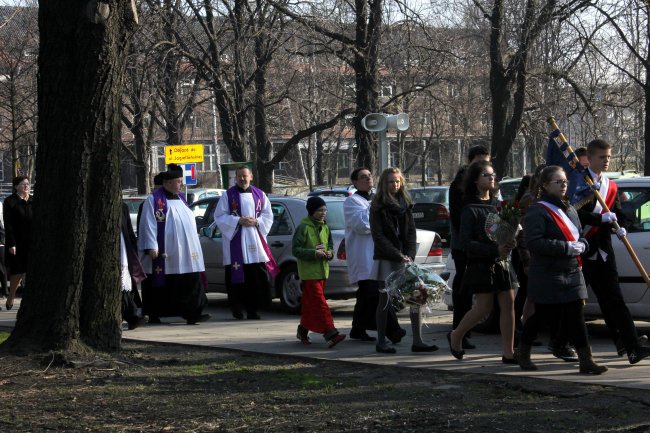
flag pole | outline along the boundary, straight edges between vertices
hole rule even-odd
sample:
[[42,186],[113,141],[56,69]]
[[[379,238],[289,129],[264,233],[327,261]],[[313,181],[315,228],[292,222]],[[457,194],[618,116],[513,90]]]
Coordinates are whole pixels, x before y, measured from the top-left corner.
[[[627,237],[619,238],[624,244],[647,286],[650,288],[650,278],[628,240]],[[596,198],[605,212],[611,212],[598,190],[594,186],[594,182],[586,170],[584,178],[587,184],[594,192]],[[574,149],[572,149],[563,133],[560,130],[558,137],[561,144],[566,144],[568,153],[574,153]],[[547,120],[552,130],[559,130],[559,128],[554,117],[550,116]],[[613,226],[617,231],[620,227],[617,221],[613,221]],[[574,159],[572,162],[575,164],[579,164],[579,160],[574,155]]]

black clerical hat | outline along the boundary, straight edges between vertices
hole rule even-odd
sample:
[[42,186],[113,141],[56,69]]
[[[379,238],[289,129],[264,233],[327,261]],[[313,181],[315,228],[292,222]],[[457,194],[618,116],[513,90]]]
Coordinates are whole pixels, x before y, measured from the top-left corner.
[[168,180],[175,179],[183,177],[183,170],[179,165],[175,164],[169,164],[166,172],[162,172],[161,176],[163,180]]
[[164,172],[161,172],[154,176],[153,181],[154,185],[157,186],[161,186],[163,182],[163,177],[162,177]]

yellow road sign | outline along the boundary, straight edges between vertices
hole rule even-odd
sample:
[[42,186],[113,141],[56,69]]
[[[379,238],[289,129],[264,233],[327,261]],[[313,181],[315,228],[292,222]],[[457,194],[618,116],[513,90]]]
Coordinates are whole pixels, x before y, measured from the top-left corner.
[[169,164],[173,163],[178,164],[204,162],[204,146],[200,144],[193,144],[189,145],[173,145],[165,146],[165,163]]

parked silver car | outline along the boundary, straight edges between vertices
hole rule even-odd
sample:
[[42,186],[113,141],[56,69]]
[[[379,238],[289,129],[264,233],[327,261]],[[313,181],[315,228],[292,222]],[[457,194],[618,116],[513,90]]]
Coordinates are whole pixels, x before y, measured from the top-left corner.
[[[279,297],[284,310],[291,313],[300,312],[301,294],[300,281],[297,270],[296,260],[292,253],[292,239],[296,228],[307,214],[306,207],[306,198],[278,197],[270,197],[274,220],[267,242],[282,272],[271,283],[274,297]],[[328,207],[327,222],[332,232],[335,256],[330,263],[330,275],[325,288],[325,296],[330,299],[346,299],[354,297],[357,287],[349,283],[347,268],[344,229],[343,198],[333,197],[323,197]],[[202,248],[210,291],[225,293],[225,269],[223,265],[222,240],[220,231],[205,226],[201,231],[200,241]],[[444,268],[440,238],[434,231],[417,230],[417,253],[416,262],[439,272]],[[203,215],[197,215],[197,222],[207,226],[212,223],[214,210],[219,197],[215,197],[213,203],[207,207]]]

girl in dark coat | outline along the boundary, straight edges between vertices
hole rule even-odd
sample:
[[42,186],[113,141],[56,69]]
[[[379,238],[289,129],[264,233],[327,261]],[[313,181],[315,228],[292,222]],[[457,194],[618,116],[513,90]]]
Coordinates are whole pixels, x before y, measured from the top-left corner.
[[495,294],[499,303],[500,311],[500,324],[502,339],[502,362],[508,364],[516,364],[513,351],[514,339],[514,292],[508,257],[515,245],[514,241],[499,245],[488,238],[485,227],[488,214],[497,212],[496,200],[493,196],[495,185],[495,174],[490,162],[481,161],[473,163],[469,168],[464,183],[465,205],[461,214],[461,223],[459,232],[461,245],[467,256],[467,263],[463,282],[464,290],[472,290],[477,301],[455,329],[447,335],[452,355],[458,359],[463,359],[462,341],[465,335],[469,331],[492,311]]
[[29,255],[30,237],[32,214],[32,200],[30,196],[30,183],[28,178],[24,176],[17,176],[13,181],[14,193],[3,201],[3,213],[6,239],[5,250],[5,256],[7,271],[10,277],[10,291],[6,303],[6,309],[12,310],[17,289],[27,269]]
[[538,200],[529,207],[526,215],[524,238],[531,255],[529,264],[528,299],[536,305],[533,315],[525,322],[522,333],[519,356],[521,370],[534,370],[538,369],[530,360],[532,342],[540,328],[547,323],[561,322],[578,354],[580,365],[579,373],[592,374],[600,374],[607,371],[607,367],[594,364],[587,338],[587,332],[583,312],[583,300],[588,297],[584,278],[581,269],[581,256],[588,248],[587,241],[581,237],[581,227],[576,210],[566,201],[567,179],[564,170],[558,166],[548,166],[542,172],[540,178]]
[[[407,190],[401,171],[397,168],[387,168],[381,174],[376,194],[372,202],[369,215],[371,232],[374,243],[373,267],[370,273],[370,278],[377,281],[382,289],[387,277],[393,272],[402,268],[408,263],[415,259],[416,251],[416,230],[411,210],[412,202]],[[396,353],[395,349],[386,345],[386,329],[389,305],[387,292],[380,291],[380,295],[376,313],[377,333],[376,351],[380,353]],[[434,345],[426,345],[421,339],[421,312],[419,306],[412,306],[410,312],[413,335],[412,352],[430,352],[439,349]]]

